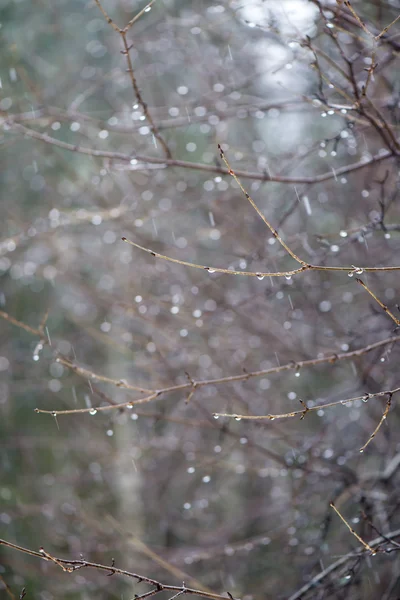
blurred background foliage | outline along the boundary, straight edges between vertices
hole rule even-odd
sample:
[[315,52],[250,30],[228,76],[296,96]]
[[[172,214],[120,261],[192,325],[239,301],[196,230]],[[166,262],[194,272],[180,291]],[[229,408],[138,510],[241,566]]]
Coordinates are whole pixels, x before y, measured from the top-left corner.
[[[343,2],[302,0],[196,0],[156,0],[127,33],[135,79],[156,129],[148,122],[142,102],[134,94],[120,35],[106,21],[93,0],[0,0],[0,150],[0,310],[36,330],[43,323],[44,340],[5,319],[0,320],[0,538],[36,550],[41,546],[53,555],[110,564],[176,585],[184,584],[245,599],[288,598],[339,557],[361,547],[328,505],[332,500],[366,541],[399,529],[399,418],[395,400],[386,422],[363,454],[359,451],[379,422],[387,399],[377,397],[307,414],[304,420],[249,421],[212,417],[214,412],[262,415],[301,409],[299,399],[311,406],[398,387],[399,344],[387,344],[355,359],[198,388],[187,404],[188,390],[163,395],[147,404],[103,412],[53,416],[34,413],[35,408],[57,411],[133,401],[144,395],[83,375],[55,360],[58,354],[98,375],[152,389],[268,369],[284,364],[354,350],[396,335],[395,323],[347,272],[315,271],[288,278],[257,278],[210,273],[157,259],[121,242],[122,236],[170,257],[207,265],[251,272],[280,271],[298,266],[274,239],[229,175],[220,172],[219,142],[234,169],[255,174],[240,180],[263,212],[295,252],[308,263],[333,266],[397,266],[400,246],[399,173],[399,22],[373,40],[400,12],[397,0],[353,1],[354,14]],[[23,586],[32,600],[130,599],[149,590],[145,585],[83,569],[69,575],[54,565],[0,546],[1,597],[18,597]],[[352,558],[303,594],[301,598],[392,599],[400,597],[399,556],[393,540],[391,553]],[[397,270],[361,276],[393,313],[398,315],[399,279]],[[103,0],[102,6],[121,28],[145,5],[133,0]],[[172,162],[165,161],[160,136],[171,151]],[[82,153],[81,148],[100,151],[100,156]],[[356,13],[372,34],[362,29]]]

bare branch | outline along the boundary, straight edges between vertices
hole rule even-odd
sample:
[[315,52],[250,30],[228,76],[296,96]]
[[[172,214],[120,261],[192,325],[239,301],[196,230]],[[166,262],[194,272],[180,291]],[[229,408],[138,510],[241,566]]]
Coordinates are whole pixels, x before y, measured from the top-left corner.
[[332,501],[330,505],[336,513],[348,528],[349,530],[364,547],[367,551],[368,551],[373,555],[374,555],[378,552],[377,548],[373,548],[359,536],[346,520],[340,512],[336,507]]

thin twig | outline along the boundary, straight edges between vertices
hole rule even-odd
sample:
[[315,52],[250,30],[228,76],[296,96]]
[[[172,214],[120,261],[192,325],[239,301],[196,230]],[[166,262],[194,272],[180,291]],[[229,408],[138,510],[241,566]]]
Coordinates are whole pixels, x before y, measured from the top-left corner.
[[256,277],[260,279],[267,277],[285,277],[290,279],[293,276],[310,270],[319,271],[323,271],[342,272],[347,271],[351,277],[354,273],[371,272],[396,271],[400,271],[400,266],[376,267],[357,267],[353,265],[349,266],[332,266],[304,264],[300,259],[302,266],[296,269],[284,271],[270,272],[266,272],[258,271],[254,272],[250,271],[239,271],[231,269],[212,266],[208,266],[189,262],[167,256],[157,252],[152,249],[142,246],[125,237],[121,240],[155,257],[174,263],[193,268],[205,270],[210,273],[221,273],[230,275],[234,275]]
[[382,36],[387,33],[387,32],[400,18],[400,14],[388,25],[376,36],[375,37],[376,40],[379,40],[381,37]]
[[360,454],[364,452],[366,448],[376,435],[383,423],[386,419],[389,412],[391,406],[392,396],[393,394],[389,392],[388,397],[386,404],[385,410],[377,426],[365,444],[361,447],[360,452]]
[[38,552],[17,545],[0,538],[0,544],[23,553],[51,562],[60,567],[66,572],[70,573],[83,568],[90,568],[108,573],[118,574],[129,578],[134,579],[138,582],[142,582],[153,587],[152,591],[147,593],[146,597],[156,594],[163,591],[168,591],[176,593],[180,592],[183,594],[193,595],[214,600],[227,600],[227,596],[187,587],[164,584],[158,581],[143,575],[117,568],[113,565],[105,565],[95,563],[81,559],[80,560],[66,559],[55,557],[42,549]]
[[[335,571],[352,559],[357,557],[366,556],[364,549],[361,549],[355,552],[351,552],[341,557],[314,577],[301,588],[291,595],[287,600],[301,600],[308,591],[312,589],[316,589],[318,584]],[[386,540],[381,536],[369,542],[369,546],[372,548],[379,546]],[[391,538],[400,537],[400,529],[388,533],[385,537],[390,539]]]
[[308,266],[303,266],[297,269],[278,272],[258,272],[238,271],[225,268],[221,268],[202,265],[172,258],[154,251],[154,250],[144,247],[124,237],[121,240],[135,247],[150,254],[155,258],[159,258],[164,260],[193,268],[205,270],[211,273],[222,273],[232,275],[251,276],[260,278],[269,277],[290,277],[311,268]]
[[[135,391],[145,391],[151,395],[141,400],[148,403],[148,398],[154,394],[154,398],[170,393],[204,387],[249,380],[249,379],[292,370],[298,371],[303,368],[325,364],[334,364],[339,361],[361,356],[381,347],[393,344],[400,341],[400,335],[386,339],[356,350],[296,362],[292,361],[283,365],[257,371],[243,373],[239,375],[227,376],[215,379],[192,381],[167,387],[150,390],[129,384],[128,382],[110,378],[97,374],[66,359],[58,357],[59,362],[72,370],[78,375],[86,379],[102,381],[113,385],[117,387]],[[120,404],[112,404],[98,408],[93,407],[82,409],[75,409],[60,411],[44,411],[37,409],[35,411],[55,415],[63,414],[90,413],[96,414],[97,410],[104,410],[130,408],[135,404],[144,403],[137,401],[130,401]],[[298,412],[292,416],[304,414],[304,410]],[[365,399],[365,395],[360,398]],[[312,409],[307,407],[307,411]]]
[[389,309],[372,291],[360,278],[356,278],[356,280],[372,297],[386,313],[396,324],[398,326],[400,326],[400,321]]
[[308,269],[308,264],[296,255],[287,245],[282,239],[275,228],[271,225],[264,215],[257,206],[253,199],[250,196],[241,183],[234,171],[231,167],[220,144],[218,144],[218,148],[220,153],[220,156],[227,168],[229,173],[237,184],[247,200],[248,200],[253,208],[263,221],[267,227],[268,227],[272,234],[291,257],[298,263],[304,267]]
[[374,555],[378,552],[377,548],[373,548],[359,536],[356,532],[346,520],[340,512],[336,507],[332,501],[330,505],[336,513],[344,523],[350,531],[356,538],[364,547],[367,550],[373,555]]
[[37,336],[44,339],[44,334],[43,325],[36,329],[16,319],[4,311],[0,310],[0,317],[12,324],[30,333],[35,336]]
[[33,410],[37,413],[44,414],[49,414],[55,417],[60,415],[81,414],[90,413],[88,414],[94,415],[100,412],[106,412],[112,410],[118,409],[119,410],[128,408],[128,409],[132,408],[137,405],[144,404],[149,402],[160,396],[160,393],[156,392],[143,398],[128,401],[123,403],[101,406],[95,406],[84,408],[79,409],[59,410],[47,410],[36,408]]
[[[156,164],[168,167],[176,167],[196,170],[224,175],[229,175],[229,170],[221,166],[211,164],[197,163],[175,159],[166,159],[159,157],[135,154],[127,154],[120,152],[98,150],[64,142],[48,135],[31,129],[20,123],[16,123],[11,120],[4,121],[12,129],[30,137],[66,150],[83,154],[94,157],[111,159],[129,163],[133,160],[143,164],[143,171],[148,164]],[[254,172],[243,170],[236,170],[236,175],[243,179],[251,179],[257,181],[293,184],[314,184],[324,182],[361,169],[396,156],[393,150],[384,150],[368,159],[359,161],[312,177],[295,177],[277,176],[264,172]]]
[[130,55],[130,51],[133,45],[129,45],[127,39],[127,34],[135,22],[146,12],[150,9],[155,0],[151,0],[143,9],[132,18],[124,28],[120,28],[111,18],[105,10],[99,0],[94,1],[102,13],[105,19],[121,37],[123,46],[121,53],[125,56],[127,64],[127,72],[128,72],[137,103],[141,106],[145,117],[150,126],[150,129],[155,138],[159,141],[167,158],[171,158],[171,153],[168,146],[158,130],[148,108],[147,104],[144,99],[138,85],[133,69],[132,61]]
[[371,37],[375,37],[373,35],[362,21],[356,12],[353,8],[351,4],[348,0],[344,0],[344,4],[350,11],[353,16],[356,20],[359,25],[363,30],[366,33]]
[[[220,417],[233,418],[237,420],[267,420],[272,421],[277,419],[281,419],[297,417],[304,418],[305,414],[309,412],[313,412],[340,405],[345,406],[350,404],[358,400],[367,400],[374,397],[381,397],[387,395],[392,395],[400,391],[400,387],[391,390],[387,390],[374,393],[363,394],[363,395],[340,400],[324,404],[310,406],[303,402],[301,404],[305,407],[301,410],[278,414],[256,415],[246,415],[234,413],[214,413],[214,417]],[[374,435],[379,428],[380,424],[373,434]]]
[[58,355],[55,361],[67,367],[82,377],[90,380],[94,380],[112,384],[122,389],[126,389],[131,391],[135,391],[145,393],[150,393],[155,391],[141,386],[137,386],[130,384],[124,380],[116,380],[105,376],[100,374],[96,374],[89,370],[81,366],[77,365],[63,356]]

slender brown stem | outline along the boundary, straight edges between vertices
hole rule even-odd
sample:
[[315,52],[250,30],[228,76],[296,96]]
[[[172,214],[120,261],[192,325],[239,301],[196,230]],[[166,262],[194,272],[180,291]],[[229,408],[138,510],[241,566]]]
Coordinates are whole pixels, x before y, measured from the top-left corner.
[[[128,154],[120,152],[98,150],[68,143],[31,129],[19,123],[15,123],[11,120],[4,120],[10,128],[29,137],[55,146],[70,151],[98,158],[105,158],[129,163],[134,160],[138,163],[143,163],[143,171],[147,165],[153,164],[190,169],[229,176],[229,170],[225,167],[209,164],[197,163],[175,159],[166,159],[158,157],[135,154],[137,153]],[[314,184],[324,182],[351,173],[396,156],[392,150],[384,150],[368,159],[359,161],[312,177],[295,177],[277,176],[264,172],[255,172],[243,170],[235,170],[237,176],[243,179],[251,179],[257,181],[272,182],[292,184]]]
[[371,552],[372,555],[374,555],[378,552],[377,548],[372,548],[368,543],[363,540],[351,526],[336,507],[332,501],[330,505],[343,522],[347,527],[352,534],[364,547],[367,551]]
[[105,10],[99,0],[95,0],[95,2],[105,19],[121,37],[123,46],[121,53],[125,56],[127,64],[127,68],[135,97],[137,102],[141,107],[145,117],[150,126],[150,130],[162,147],[165,154],[169,160],[171,157],[171,152],[165,141],[158,130],[150,113],[147,104],[144,99],[138,85],[133,69],[132,61],[130,55],[130,51],[132,47],[127,40],[127,34],[134,24],[143,14],[149,10],[155,1],[156,0],[151,0],[143,9],[132,18],[124,28],[120,28],[111,18]]
[[84,560],[78,560],[58,558],[53,556],[42,548],[38,551],[34,551],[12,543],[0,538],[0,544],[6,547],[53,563],[63,569],[64,572],[71,573],[83,568],[91,568],[96,570],[123,576],[145,583],[153,587],[152,591],[147,593],[146,597],[165,591],[198,596],[215,600],[227,600],[227,596],[183,586],[179,586],[164,584],[152,578],[132,572],[118,568],[113,565],[104,565]]
[[372,297],[386,313],[396,324],[398,326],[400,326],[400,321],[389,309],[372,291],[360,278],[356,278],[356,280]]

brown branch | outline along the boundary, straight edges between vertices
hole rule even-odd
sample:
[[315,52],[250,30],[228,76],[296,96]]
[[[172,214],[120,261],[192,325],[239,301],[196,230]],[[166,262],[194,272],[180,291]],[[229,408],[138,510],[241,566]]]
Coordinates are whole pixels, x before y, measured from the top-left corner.
[[347,521],[336,507],[332,501],[330,505],[343,522],[347,527],[352,534],[364,547],[367,551],[371,552],[372,556],[376,554],[378,550],[377,548],[373,548],[359,536],[356,532]]
[[[98,150],[68,143],[54,138],[47,134],[38,132],[11,120],[5,120],[6,124],[12,129],[30,137],[66,150],[98,158],[106,158],[129,163],[133,160],[143,164],[143,169],[146,170],[146,164],[155,164],[167,167],[176,167],[196,170],[224,175],[229,175],[229,170],[221,166],[203,164],[175,159],[166,159],[151,156],[135,154],[127,154],[120,152]],[[385,150],[367,160],[362,160],[313,177],[297,177],[275,176],[268,173],[253,172],[244,170],[235,170],[237,177],[259,181],[293,184],[314,184],[324,182],[361,169],[396,156],[396,152]]]
[[376,40],[379,40],[381,37],[382,36],[387,33],[387,32],[400,18],[400,14],[388,25],[376,36],[375,37]]
[[[16,598],[10,587],[0,573],[0,582],[2,582],[7,594],[11,600],[16,600]],[[0,588],[1,590],[1,585]]]
[[[300,589],[290,596],[287,600],[301,600],[309,590],[314,588],[329,575],[347,563],[350,559],[364,556],[366,555],[364,549],[355,552],[351,552],[341,557],[314,577]],[[400,529],[387,533],[384,539],[381,535],[368,543],[369,547],[376,548],[386,541],[385,538],[392,538],[400,537]]]
[[393,393],[389,392],[385,410],[377,426],[365,444],[361,447],[360,452],[360,454],[364,452],[366,448],[376,435],[383,423],[386,419],[390,409],[391,405],[392,398],[392,394]]
[[[8,322],[26,331],[31,334],[40,338],[44,343],[45,341],[44,327],[46,320],[36,329],[16,319],[4,311],[0,310],[0,318],[2,318]],[[47,312],[46,314],[46,318],[47,320]]]
[[49,414],[55,417],[60,415],[75,414],[83,414],[88,413],[95,416],[99,412],[104,412],[117,409],[119,410],[124,409],[130,409],[137,405],[144,404],[149,402],[160,396],[160,393],[156,392],[143,398],[132,400],[122,403],[117,403],[110,405],[83,408],[79,409],[73,409],[52,411],[36,408],[35,407],[34,412],[42,414]]
[[[145,391],[150,394],[144,398],[119,404],[113,404],[105,406],[57,411],[34,409],[39,413],[50,414],[54,416],[81,413],[95,414],[99,412],[116,409],[130,408],[137,404],[145,403],[162,395],[179,391],[198,389],[205,386],[223,384],[249,380],[249,379],[292,370],[298,371],[302,368],[324,364],[333,364],[338,361],[361,356],[375,349],[400,341],[400,336],[396,336],[375,343],[360,349],[297,362],[292,361],[287,364],[263,370],[243,373],[236,375],[207,380],[192,381],[167,387]],[[103,381],[124,389],[130,389],[136,391],[145,389],[130,384],[124,381],[113,379],[99,375],[64,358],[57,357],[60,362],[85,379]],[[262,418],[272,420],[270,415],[266,417],[241,417],[257,419]],[[304,410],[289,415],[292,416],[304,414]],[[316,410],[323,407],[307,408],[307,410]],[[334,404],[339,404],[345,401],[341,401]],[[238,415],[231,415],[237,418]],[[360,398],[365,399],[365,395]]]
[[180,586],[168,585],[143,575],[117,568],[113,565],[104,565],[95,563],[81,559],[79,560],[56,558],[41,548],[39,552],[22,547],[2,539],[0,539],[0,544],[23,553],[51,562],[61,568],[68,573],[72,573],[77,570],[84,568],[91,568],[100,571],[124,576],[132,579],[136,579],[138,583],[142,582],[148,585],[152,586],[153,590],[140,597],[148,597],[163,591],[168,591],[183,594],[193,595],[216,600],[227,600],[227,596],[222,595],[197,589],[189,588],[184,585]]
[[[306,413],[341,405],[345,406],[357,400],[367,400],[374,397],[381,397],[387,395],[391,396],[400,391],[400,387],[391,390],[387,390],[374,393],[369,393],[358,396],[340,400],[324,404],[309,406],[303,400],[301,402],[304,408],[301,410],[278,414],[256,415],[246,415],[234,413],[214,413],[214,417],[218,418],[221,417],[233,418],[237,420],[267,420],[272,421],[278,419],[292,418],[299,416],[302,420],[306,414]],[[381,425],[381,422],[374,432],[371,438],[375,435]],[[385,411],[382,421],[386,418],[387,412]]]
[[210,273],[222,273],[231,275],[252,276],[261,279],[267,276],[270,277],[290,277],[311,268],[308,266],[303,266],[297,269],[287,271],[275,272],[255,272],[237,271],[224,268],[212,267],[175,259],[156,252],[148,248],[146,248],[124,237],[121,240],[135,247],[150,254],[156,258],[160,258],[167,261],[194,268],[208,271]]
[[389,309],[372,291],[360,278],[356,278],[356,280],[372,297],[386,313],[396,324],[398,326],[400,326],[400,321]]
[[353,16],[356,20],[362,30],[368,35],[372,38],[374,38],[373,34],[372,34],[366,26],[353,8],[351,4],[348,0],[344,0],[344,4],[349,10]]
[[231,167],[220,144],[218,144],[218,148],[220,153],[220,157],[223,161],[227,168],[229,173],[237,184],[247,200],[248,200],[253,208],[260,217],[271,232],[274,238],[276,238],[281,245],[292,258],[298,263],[307,269],[308,267],[307,263],[298,257],[287,245],[282,239],[275,228],[271,225],[264,215],[257,206],[254,201],[245,189],[238,178],[234,171]]
[[132,61],[130,55],[130,51],[133,45],[129,45],[127,41],[127,34],[135,22],[146,12],[150,9],[155,0],[151,0],[139,13],[134,16],[124,28],[120,28],[111,18],[105,10],[99,0],[94,1],[102,13],[105,19],[121,37],[123,46],[121,53],[125,56],[127,64],[127,70],[137,102],[142,108],[145,117],[150,126],[150,130],[162,147],[167,158],[171,158],[171,153],[169,148],[157,128],[146,103],[139,88],[133,69]]
[[144,247],[124,237],[121,240],[155,257],[174,263],[193,268],[205,270],[210,273],[221,273],[231,275],[247,276],[256,277],[260,279],[267,277],[285,277],[289,279],[293,276],[309,270],[322,271],[331,271],[340,272],[347,271],[351,278],[354,274],[360,274],[364,272],[400,271],[400,266],[376,267],[357,267],[353,265],[336,267],[332,266],[304,264],[299,258],[303,266],[299,268],[292,270],[273,272],[264,272],[238,271],[225,268],[203,265],[180,260],[159,253],[149,248]]
[[56,362],[57,362],[67,367],[82,377],[90,380],[94,380],[112,384],[120,388],[144,393],[150,393],[155,391],[143,387],[130,384],[123,380],[117,380],[98,374],[96,374],[89,370],[85,368],[75,364],[68,359],[60,355],[56,357]]

